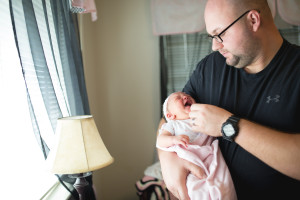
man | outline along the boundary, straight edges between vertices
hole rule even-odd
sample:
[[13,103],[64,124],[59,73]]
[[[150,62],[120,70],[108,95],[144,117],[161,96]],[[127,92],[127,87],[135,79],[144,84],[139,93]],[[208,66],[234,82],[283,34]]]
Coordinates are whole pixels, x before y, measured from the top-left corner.
[[[237,194],[238,199],[300,199],[300,58],[300,48],[285,41],[281,36],[274,24],[272,16],[266,0],[208,0],[205,10],[206,29],[212,39],[212,48],[215,52],[209,55],[200,62],[183,90],[194,98],[200,104],[194,104],[191,109],[190,116],[193,120],[193,130],[217,137],[220,141],[220,148],[231,173]],[[198,166],[183,160],[178,159],[173,153],[158,151],[165,183],[171,192],[180,199],[189,199],[185,184],[181,184],[189,172],[201,178],[204,176]]]

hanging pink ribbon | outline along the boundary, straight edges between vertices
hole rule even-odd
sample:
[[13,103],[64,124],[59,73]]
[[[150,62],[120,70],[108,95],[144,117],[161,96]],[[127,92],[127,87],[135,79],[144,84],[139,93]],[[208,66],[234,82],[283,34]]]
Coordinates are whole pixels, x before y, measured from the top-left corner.
[[71,3],[71,5],[73,12],[84,13],[91,13],[92,22],[97,20],[97,11],[96,7],[95,2],[94,0],[72,0]]

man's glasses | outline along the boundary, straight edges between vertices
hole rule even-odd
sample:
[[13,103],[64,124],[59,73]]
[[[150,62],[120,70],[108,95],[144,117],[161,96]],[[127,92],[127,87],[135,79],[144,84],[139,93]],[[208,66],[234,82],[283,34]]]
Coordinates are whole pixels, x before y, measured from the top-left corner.
[[245,15],[252,10],[248,10],[239,17],[232,23],[220,33],[217,35],[208,35],[208,36],[212,43],[213,38],[214,39],[215,39],[220,43],[224,42],[223,41],[223,39],[221,37],[222,34],[226,31],[239,20]]

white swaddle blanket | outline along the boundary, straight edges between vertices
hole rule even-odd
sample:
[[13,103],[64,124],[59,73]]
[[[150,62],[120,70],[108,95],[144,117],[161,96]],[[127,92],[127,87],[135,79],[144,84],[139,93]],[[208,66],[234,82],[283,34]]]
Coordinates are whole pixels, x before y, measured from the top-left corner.
[[201,167],[205,172],[208,177],[204,179],[200,179],[190,173],[187,178],[187,187],[189,196],[191,200],[233,200],[237,199],[235,190],[231,176],[227,166],[221,153],[218,146],[218,140],[204,134],[198,133],[194,133],[191,129],[190,120],[172,120],[162,126],[161,130],[166,130],[175,135],[185,134],[192,137],[189,138],[191,143],[186,147],[179,145],[175,145],[167,148],[159,147],[157,144],[157,147],[163,150],[172,152],[176,152],[179,157],[187,160]]

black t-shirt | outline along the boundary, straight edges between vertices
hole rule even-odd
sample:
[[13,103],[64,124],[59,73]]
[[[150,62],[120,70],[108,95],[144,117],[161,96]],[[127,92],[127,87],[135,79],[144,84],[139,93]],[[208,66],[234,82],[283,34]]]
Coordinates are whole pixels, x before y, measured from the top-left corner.
[[[300,133],[300,47],[291,44],[284,40],[282,46],[268,66],[263,70],[256,74],[248,74],[242,69],[237,69],[231,66],[226,65],[225,59],[219,52],[214,52],[203,59],[198,65],[183,90],[195,98],[197,102],[207,104],[215,105],[231,112],[238,116],[275,129],[292,133]],[[275,170],[264,163],[238,145],[219,138],[220,144],[220,148],[231,173],[239,200],[250,199],[300,199],[300,181],[288,177]]]

